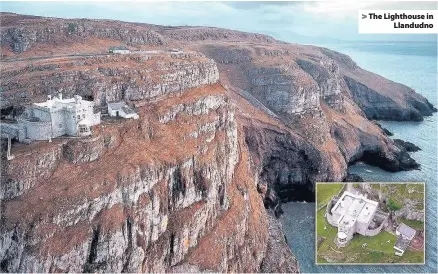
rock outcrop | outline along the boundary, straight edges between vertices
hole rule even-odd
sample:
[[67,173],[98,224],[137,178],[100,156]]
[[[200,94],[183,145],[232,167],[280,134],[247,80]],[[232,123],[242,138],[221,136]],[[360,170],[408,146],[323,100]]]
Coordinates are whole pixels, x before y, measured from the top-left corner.
[[[390,171],[410,170],[419,166],[407,153],[413,148],[408,144],[391,140],[383,129],[368,119],[419,120],[436,110],[427,100],[407,87],[361,69],[348,56],[323,48],[284,43],[267,36],[207,27],[169,27],[102,20],[57,19],[2,13],[0,30],[3,61],[1,66],[2,116],[13,116],[29,104],[61,92],[67,97],[77,94],[95,102],[103,111],[109,101],[126,100],[141,114],[138,120],[103,119],[103,123],[93,129],[93,136],[83,139],[58,138],[51,143],[13,144],[14,160],[2,162],[0,238],[0,271],[25,272],[190,272],[211,271],[216,272],[299,271],[296,261],[286,246],[279,224],[272,216],[282,214],[281,201],[297,200],[312,201],[315,181],[341,181],[349,178],[347,167],[357,161],[363,161]],[[108,54],[108,47],[124,43],[136,52],[125,55]]]
[[[198,270],[249,272],[258,271],[266,250],[267,236],[267,217],[255,185],[250,179],[255,175],[248,172],[248,159],[239,142],[233,108],[220,85],[216,84],[186,91],[179,97],[160,100],[138,108],[142,119],[129,121],[109,120],[94,128],[95,136],[81,140],[60,140],[53,143],[32,144],[14,152],[15,159],[7,162],[4,172],[9,181],[2,183],[2,212],[0,240],[1,270],[12,272],[97,272],[163,272],[195,264]],[[211,256],[203,262],[196,253]],[[217,253],[205,254],[205,248],[213,248]],[[219,239],[213,238],[215,234],[223,234]]]
[[423,97],[407,86],[393,82],[373,73],[364,70],[358,67],[348,56],[325,49],[324,53],[332,57],[339,63],[342,74],[354,101],[364,112],[367,118],[371,119],[401,121],[422,121],[424,116],[430,116],[438,110]]
[[157,46],[167,44],[166,39],[147,25],[143,24],[136,24],[117,21],[106,21],[82,19],[79,20],[75,19],[70,20],[66,19],[61,19],[53,20],[50,18],[43,19],[35,16],[22,16],[3,12],[2,17],[1,45],[9,46],[15,53],[21,53],[32,49],[34,45],[40,43],[56,45],[67,42],[85,41],[90,36],[106,39],[113,39],[129,45],[153,45]]
[[109,102],[127,100],[135,101],[160,97],[175,94],[187,89],[215,83],[219,80],[219,74],[216,65],[213,60],[206,58],[201,53],[189,52],[184,54],[160,53],[121,55],[108,55],[92,57],[74,57],[52,58],[31,62],[15,62],[3,64],[2,72],[3,76],[2,87],[4,96],[9,96],[11,101],[17,101],[22,98],[16,98],[12,96],[22,91],[26,91],[26,97],[35,100],[45,98],[47,94],[55,95],[61,91],[64,97],[72,97],[76,94],[93,99],[97,105],[104,106]]
[[421,148],[410,142],[401,140],[399,139],[394,139],[394,143],[401,148],[406,150],[408,152],[415,152],[421,150]]
[[[259,165],[260,183],[265,188],[273,188],[283,200],[303,200],[312,201],[314,181],[341,181],[345,179],[348,165],[361,161],[393,172],[418,168],[418,164],[412,159],[404,148],[399,146],[387,137],[387,133],[374,122],[368,120],[362,109],[357,105],[354,97],[345,80],[343,68],[347,66],[360,70],[348,57],[338,56],[324,49],[297,47],[280,45],[274,50],[271,46],[255,45],[248,45],[209,44],[198,48],[208,56],[218,62],[221,80],[228,85],[230,91],[238,93],[238,104],[242,107],[241,96],[252,105],[239,113],[248,124],[245,128],[246,140],[253,157]],[[257,112],[257,116],[247,114]]]
[[282,225],[280,221],[271,214],[268,215],[269,225],[269,236],[267,250],[267,255],[263,261],[260,269],[262,273],[299,273],[300,271],[298,263],[296,258],[291,252],[284,235]]
[[357,186],[361,191],[379,201],[383,206],[387,206],[391,200],[394,208],[383,208],[392,213],[391,216],[394,223],[400,223],[399,218],[402,218],[406,220],[414,220],[424,222],[425,215],[425,211],[424,190],[425,192],[424,184],[420,183],[418,184],[414,183],[402,184],[390,184],[374,185],[366,183],[362,183]]

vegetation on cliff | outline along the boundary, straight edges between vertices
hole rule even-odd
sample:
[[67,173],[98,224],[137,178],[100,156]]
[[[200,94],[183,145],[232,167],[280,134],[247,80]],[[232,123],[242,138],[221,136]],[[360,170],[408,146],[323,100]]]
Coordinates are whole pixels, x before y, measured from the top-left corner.
[[[350,184],[349,191],[358,191],[372,199],[379,202],[379,208],[390,213],[389,221],[387,226],[375,236],[366,236],[355,234],[345,247],[338,247],[335,242],[338,232],[338,228],[329,223],[326,216],[328,202],[335,196],[342,193],[343,190],[347,189],[346,184],[334,183],[332,184],[317,184],[316,197],[317,201],[316,208],[316,262],[320,264],[347,264],[374,263],[378,264],[385,263],[391,264],[406,263],[422,264],[424,261],[424,249],[423,242],[420,247],[412,243],[401,257],[395,255],[394,246],[397,240],[397,236],[395,232],[396,227],[401,223],[408,225],[417,230],[418,241],[424,241],[424,220],[420,220],[412,219],[412,215],[406,215],[403,208],[410,205],[411,201],[415,199],[415,205],[420,204],[424,207],[424,184],[402,183],[398,184],[394,183],[368,183]],[[424,218],[424,211],[421,213]]]
[[[359,68],[348,56],[323,48],[284,43],[268,36],[207,27],[170,27],[102,20],[48,18],[2,13],[0,30],[2,53],[1,76],[1,115],[17,114],[25,106],[62,91],[68,97],[78,93],[103,108],[111,101],[125,100],[136,107],[140,115],[139,121],[108,120],[93,130],[93,136],[87,140],[56,139],[51,143],[13,144],[13,161],[3,161],[1,194],[2,217],[0,221],[0,266],[2,271],[24,272],[69,271],[152,272],[179,271],[252,272],[270,269],[278,271],[299,269],[291,253],[274,246],[279,235],[268,231],[276,228],[263,207],[273,207],[276,214],[281,213],[280,200],[311,200],[315,181],[342,181],[347,175],[347,166],[356,161],[364,161],[391,171],[407,170],[419,167],[408,153],[407,147],[391,140],[381,128],[369,119],[418,120],[436,110],[428,101],[411,89]],[[107,48],[124,43],[134,52],[128,55],[110,55]],[[273,255],[290,264],[273,265]]]

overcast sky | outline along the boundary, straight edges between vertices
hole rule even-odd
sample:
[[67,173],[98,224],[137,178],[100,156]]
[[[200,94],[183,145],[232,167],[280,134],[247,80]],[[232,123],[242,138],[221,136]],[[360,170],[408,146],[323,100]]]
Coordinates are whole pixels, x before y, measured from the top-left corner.
[[140,22],[163,25],[199,25],[220,27],[252,32],[265,33],[285,41],[307,43],[329,43],[338,40],[363,40],[436,41],[436,35],[358,35],[357,16],[359,9],[438,9],[437,2],[360,2],[349,0],[340,0],[338,1],[310,2],[90,2],[0,2],[0,10],[17,13],[68,18],[81,18],[114,19],[135,22]]

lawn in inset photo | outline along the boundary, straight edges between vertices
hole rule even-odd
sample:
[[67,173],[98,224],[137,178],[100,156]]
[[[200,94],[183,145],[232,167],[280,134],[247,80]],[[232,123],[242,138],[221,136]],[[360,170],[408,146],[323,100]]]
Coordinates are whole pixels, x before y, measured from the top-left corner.
[[316,188],[316,264],[424,264],[424,241],[425,235],[424,226],[424,183],[317,183]]

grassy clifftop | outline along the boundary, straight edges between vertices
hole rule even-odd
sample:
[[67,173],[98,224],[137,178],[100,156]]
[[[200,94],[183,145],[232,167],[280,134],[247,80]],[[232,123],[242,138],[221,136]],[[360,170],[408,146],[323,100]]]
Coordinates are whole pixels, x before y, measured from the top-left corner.
[[[419,231],[417,236],[422,237],[422,231],[424,231],[424,222],[419,220],[409,220],[408,216],[397,214],[406,210],[406,205],[413,206],[421,211],[424,207],[424,184],[390,184],[386,183],[374,184],[364,183],[348,185],[344,183],[334,183],[332,184],[317,184],[316,189],[316,250],[316,262],[319,264],[360,264],[364,263],[371,264],[375,263],[396,264],[406,263],[419,264],[424,262],[424,250],[411,247],[407,249],[403,256],[396,256],[394,250],[394,245],[397,240],[395,233],[395,227],[400,223],[404,223]],[[372,237],[355,234],[352,240],[344,248],[338,248],[334,240],[336,239],[338,228],[329,224],[325,215],[327,209],[326,207],[331,198],[347,188],[351,191],[359,191],[365,194],[368,194],[370,198],[379,200],[379,205],[381,209],[390,211],[393,218],[390,218],[391,225],[377,235]]]

